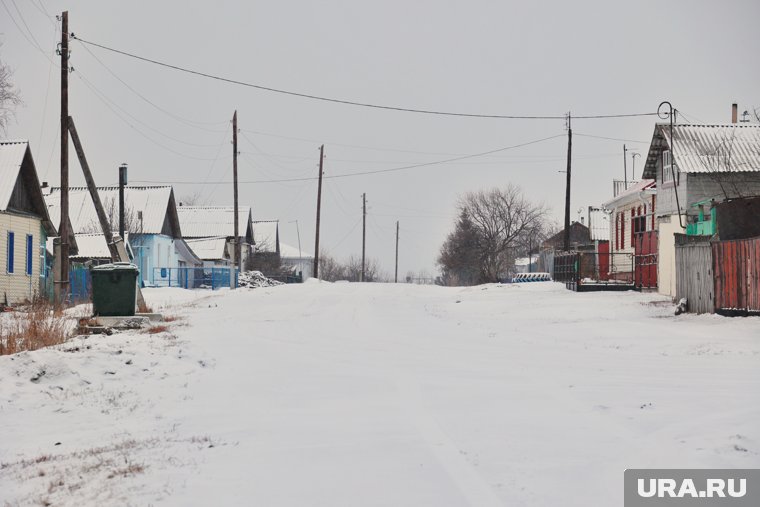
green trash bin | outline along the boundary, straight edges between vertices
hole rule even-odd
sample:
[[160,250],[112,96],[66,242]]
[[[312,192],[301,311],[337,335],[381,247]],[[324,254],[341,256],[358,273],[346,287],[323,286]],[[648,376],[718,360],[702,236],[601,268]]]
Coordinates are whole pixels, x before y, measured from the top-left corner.
[[91,268],[93,311],[94,315],[101,316],[134,316],[136,305],[136,288],[138,272],[138,268],[133,264],[125,262],[106,264]]

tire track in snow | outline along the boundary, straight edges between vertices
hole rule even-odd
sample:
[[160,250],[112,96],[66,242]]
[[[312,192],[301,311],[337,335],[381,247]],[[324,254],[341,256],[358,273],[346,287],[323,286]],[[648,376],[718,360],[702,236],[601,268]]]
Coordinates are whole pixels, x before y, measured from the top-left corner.
[[399,372],[395,377],[400,400],[418,431],[421,437],[426,443],[442,467],[450,477],[453,483],[470,505],[474,507],[499,507],[504,505],[495,492],[471,464],[462,455],[459,448],[452,439],[448,436],[430,413],[424,409],[424,402],[418,382]]

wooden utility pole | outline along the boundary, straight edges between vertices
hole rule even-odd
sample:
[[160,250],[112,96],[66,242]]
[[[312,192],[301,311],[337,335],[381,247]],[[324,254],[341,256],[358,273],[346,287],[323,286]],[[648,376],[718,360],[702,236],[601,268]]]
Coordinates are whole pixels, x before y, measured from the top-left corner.
[[314,253],[314,265],[313,272],[315,278],[319,279],[319,250],[320,228],[321,197],[323,172],[324,149],[324,145],[321,144],[320,151],[318,187],[316,218],[315,250]]
[[93,201],[98,219],[111,255],[112,260],[115,262],[119,260],[119,254],[114,244],[111,228],[106,214],[101,201],[88,163],[72,117],[69,117],[69,129],[72,141],[81,166],[90,195]]
[[362,193],[363,209],[363,216],[362,247],[362,260],[360,281],[363,282],[365,281],[365,270],[366,248],[366,193]]
[[564,250],[569,252],[570,246],[570,207],[571,185],[571,162],[572,140],[571,115],[568,111],[567,118],[568,139],[567,158],[566,181],[565,212],[564,223]]
[[56,261],[59,267],[58,280],[54,280],[54,297],[56,306],[60,307],[64,304],[69,292],[69,220],[68,169],[68,85],[69,63],[68,34],[68,11],[63,11],[61,18],[61,44],[60,48],[61,64],[61,87],[60,136],[60,183],[61,187],[60,196],[60,206],[61,210],[59,227],[60,247]]
[[232,122],[233,124],[233,164],[234,208],[234,241],[233,246],[234,254],[233,267],[239,272],[241,269],[241,247],[239,239],[238,203],[238,169],[237,158],[238,154],[237,139],[238,130],[237,123],[237,113],[235,109]]
[[395,268],[394,283],[398,283],[398,257],[399,235],[399,221],[397,221],[396,224],[396,237],[395,260]]
[[624,159],[624,189],[627,190],[627,149],[625,144],[623,145]]

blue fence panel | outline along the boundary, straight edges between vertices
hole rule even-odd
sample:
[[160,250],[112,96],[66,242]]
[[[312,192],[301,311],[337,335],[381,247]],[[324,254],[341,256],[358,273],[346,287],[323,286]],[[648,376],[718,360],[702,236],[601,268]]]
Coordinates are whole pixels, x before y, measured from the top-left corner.
[[185,267],[180,268],[154,268],[154,285],[157,287],[178,287],[188,289],[206,289],[217,290],[221,288],[229,288],[231,272],[235,275],[235,287],[238,287],[238,274],[236,270],[225,267],[209,267],[205,268]]
[[70,292],[70,298],[72,302],[82,302],[91,299],[91,292],[92,288],[91,281],[90,272],[88,268],[83,266],[74,266],[69,270]]

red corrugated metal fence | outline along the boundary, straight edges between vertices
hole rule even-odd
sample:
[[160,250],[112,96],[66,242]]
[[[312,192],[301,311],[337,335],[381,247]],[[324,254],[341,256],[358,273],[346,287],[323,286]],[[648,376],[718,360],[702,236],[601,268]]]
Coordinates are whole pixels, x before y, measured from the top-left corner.
[[751,239],[724,241],[712,243],[715,308],[717,310],[760,312],[760,237]]

